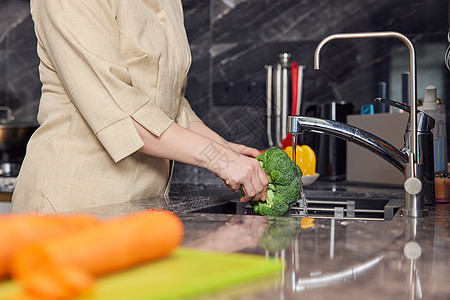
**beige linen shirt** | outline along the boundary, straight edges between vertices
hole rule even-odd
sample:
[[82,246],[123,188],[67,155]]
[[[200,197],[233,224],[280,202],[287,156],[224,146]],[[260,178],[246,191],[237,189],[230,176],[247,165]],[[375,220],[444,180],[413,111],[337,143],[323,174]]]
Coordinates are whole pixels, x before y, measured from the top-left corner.
[[192,121],[200,121],[184,97],[186,78],[191,60],[189,47],[184,27],[181,0],[31,0],[31,10],[38,42],[39,68],[42,90],[38,119],[41,125],[30,140],[13,196],[13,211],[20,212],[54,213],[141,199],[164,194],[168,189],[171,165],[169,160],[148,156],[136,151],[144,145],[133,124],[132,118],[158,137],[175,121],[185,127]]

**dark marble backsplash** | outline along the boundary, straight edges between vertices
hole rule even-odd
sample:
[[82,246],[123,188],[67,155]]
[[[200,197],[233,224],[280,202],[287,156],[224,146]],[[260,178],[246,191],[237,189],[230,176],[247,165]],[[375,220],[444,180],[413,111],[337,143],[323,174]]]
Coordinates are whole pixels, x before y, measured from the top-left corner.
[[36,117],[41,87],[37,68],[39,61],[36,52],[36,39],[34,33],[33,25],[29,13],[29,1],[19,0],[4,0],[0,2],[0,106],[6,106],[11,108],[16,119],[25,122],[36,122]]
[[[409,56],[406,46],[397,40],[365,40],[332,42],[324,48],[321,58],[321,71],[313,71],[313,55],[318,42],[329,34],[343,32],[398,31],[412,40],[417,49],[418,71],[418,99],[422,98],[425,86],[431,84],[438,86],[438,97],[448,99],[450,73],[444,66],[443,57],[447,44],[447,1],[372,0],[356,1],[341,0],[333,1],[287,0],[274,1],[268,0],[254,0],[204,1],[184,1],[187,29],[192,48],[193,64],[188,83],[187,96],[196,110],[207,123],[219,132],[239,132],[236,136],[248,144],[262,148],[268,147],[264,136],[265,120],[259,116],[264,111],[265,97],[265,65],[278,63],[278,54],[285,52],[291,53],[292,59],[305,66],[303,95],[304,107],[312,103],[320,103],[335,100],[353,102],[357,114],[362,104],[370,104],[373,98],[377,97],[377,82],[398,83],[402,72],[408,70],[407,63],[405,69],[393,70],[390,66],[393,60],[407,61]],[[254,98],[238,104],[242,98],[238,98],[226,105],[215,87],[232,82],[235,86],[240,83],[244,87],[253,82],[261,90],[253,92]],[[252,119],[253,128],[246,130],[237,130],[232,123],[237,119]],[[400,85],[388,88],[391,98],[399,98],[401,89]],[[249,131],[254,131],[260,138],[255,140]],[[433,58],[431,70],[429,56]],[[438,51],[430,53],[430,49]]]
[[[406,35],[416,45],[418,69],[418,99],[423,98],[425,85],[432,84],[438,86],[438,97],[445,100],[450,99],[450,72],[445,67],[443,59],[447,44],[448,0],[442,0],[247,0],[183,0],[186,28],[191,46],[193,61],[189,75],[186,95],[195,111],[212,128],[228,139],[262,149],[268,146],[265,131],[265,66],[277,63],[279,54],[283,52],[291,53],[292,59],[306,67],[304,75],[303,108],[311,104],[335,100],[353,102],[356,114],[363,104],[369,104],[377,94],[377,82],[388,82],[388,96],[397,100],[401,97],[399,84],[401,72],[408,71],[408,51],[402,43],[396,40],[365,40],[332,42],[325,47],[321,56],[321,71],[313,71],[313,56],[315,48],[322,38],[334,33],[349,32],[396,31]],[[40,85],[37,67],[36,42],[29,10],[29,0],[1,0],[0,5],[0,106],[12,107],[16,119],[35,122],[40,94]],[[229,85],[233,85],[235,94],[227,94]]]

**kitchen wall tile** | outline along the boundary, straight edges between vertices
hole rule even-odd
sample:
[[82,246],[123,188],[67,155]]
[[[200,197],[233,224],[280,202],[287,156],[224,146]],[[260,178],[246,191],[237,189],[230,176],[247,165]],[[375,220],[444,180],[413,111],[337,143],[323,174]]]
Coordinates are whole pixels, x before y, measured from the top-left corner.
[[395,1],[387,0],[337,0],[332,2],[324,0],[315,1],[307,0],[281,0],[277,1],[265,0],[249,0],[245,1],[237,1],[234,6],[223,5],[222,1],[213,1],[213,43],[233,42],[237,40],[258,42],[265,41],[314,40],[319,40],[330,33],[356,31],[393,30],[397,30],[406,34],[414,33],[433,32],[438,28],[444,31],[446,30],[447,11],[443,9],[448,3],[444,0],[429,0],[421,1],[399,0]]
[[[265,81],[264,65],[276,63],[279,53],[286,52],[291,53],[293,59],[307,67],[304,78],[304,104],[339,100],[343,100],[355,103],[355,111],[359,111],[361,105],[369,103],[377,96],[377,81],[390,81],[388,69],[392,48],[404,45],[396,40],[371,40],[336,42],[328,44],[321,54],[322,67],[320,71],[313,71],[312,62],[314,50],[321,39],[327,35],[337,32],[348,32],[390,30],[397,30],[408,35],[416,44],[440,41],[446,43],[442,38],[446,35],[446,11],[441,8],[447,5],[446,1],[390,1],[386,0],[378,1],[306,1],[283,0],[279,1],[249,0],[245,1],[212,1],[212,43],[211,48],[212,70],[212,85],[229,82]],[[222,107],[221,112],[233,109],[228,107]]]
[[6,97],[8,105],[13,111],[16,120],[24,122],[36,122],[37,110],[40,94],[41,84],[39,80],[38,69],[38,65],[39,61],[34,50],[23,49],[25,50],[10,50],[7,59]]
[[[322,51],[320,71],[313,71],[313,57],[315,48],[322,38],[333,33],[344,32],[385,31],[398,31],[408,36],[413,41],[420,54],[422,48],[435,43],[446,46],[448,0],[401,0],[397,1],[385,0],[338,0],[334,1],[290,0],[273,1],[269,0],[215,0],[210,2],[211,14],[209,28],[211,32],[209,53],[203,50],[201,59],[194,60],[193,65],[200,64],[204,80],[209,75],[208,92],[199,90],[204,87],[197,84],[187,86],[188,99],[195,99],[197,108],[201,102],[209,109],[200,110],[199,114],[207,124],[225,136],[232,136],[234,131],[234,138],[249,145],[263,147],[267,145],[263,121],[257,124],[255,132],[259,139],[255,140],[250,132],[234,129],[233,123],[238,128],[246,123],[240,121],[247,116],[252,120],[254,114],[260,113],[260,117],[265,118],[265,112],[257,105],[250,110],[248,106],[236,105],[239,99],[234,100],[231,106],[218,105],[224,96],[217,94],[216,86],[224,87],[228,84],[233,85],[256,82],[261,89],[259,94],[264,96],[265,71],[264,65],[277,63],[279,54],[285,52],[292,53],[292,59],[305,66],[303,96],[304,106],[334,100],[343,100],[354,104],[355,112],[359,112],[361,105],[371,103],[373,98],[378,96],[377,85],[378,81],[385,81],[389,84],[398,84],[397,74],[390,69],[393,52],[408,60],[408,53],[405,46],[397,40],[377,40],[339,41],[328,44]],[[430,83],[425,80],[431,78],[427,64],[428,58],[418,57],[418,88]],[[450,87],[449,73],[443,65],[432,67],[445,78],[440,90],[440,97],[448,98]],[[188,36],[190,30],[205,31],[196,26],[189,26],[190,22],[198,22],[186,17]],[[391,87],[392,95],[398,99],[398,87]],[[191,72],[191,76],[198,81],[199,76],[197,72]],[[195,47],[201,43],[197,39],[193,51],[199,51]],[[211,64],[207,69],[208,53]],[[435,53],[436,56],[443,57],[443,53]],[[208,44],[204,34],[203,43]],[[201,101],[198,97],[209,97]],[[402,71],[408,71],[407,64]],[[418,90],[419,98],[422,93]]]
[[212,102],[212,99],[210,95],[210,86],[212,81],[210,75],[211,71],[210,64],[209,47],[200,46],[193,44],[195,45],[191,45],[192,65],[188,75],[187,90],[186,96],[195,112],[203,117],[206,113],[207,114]]
[[187,86],[189,90],[187,94],[188,99],[192,107],[198,115],[203,116],[207,115],[212,103],[210,92],[211,81],[210,72],[211,74],[210,53],[211,36],[210,25],[210,0],[183,0],[183,4],[186,29],[191,48],[192,60],[191,68],[189,72]]
[[6,97],[7,75],[6,77],[7,72],[7,68],[6,64],[7,60],[6,59],[8,55],[7,56],[7,51],[5,50],[0,49],[0,106],[2,106],[9,105],[9,101],[8,103]]
[[9,47],[10,38],[10,34],[14,32],[19,25],[26,19],[29,18],[29,1],[23,0],[4,0],[0,2],[0,49]]
[[183,5],[185,24],[186,30],[188,34],[188,38],[191,45],[195,45],[209,47],[211,37],[210,24],[210,0],[182,0]]
[[7,47],[11,50],[23,50],[25,49],[34,51],[36,56],[36,48],[37,42],[34,31],[34,25],[31,17],[28,10],[23,10],[22,15],[18,16],[16,23],[13,28],[9,31],[8,38],[9,42]]
[[[316,101],[325,101],[331,98],[342,100],[343,96],[348,100],[355,101],[356,97],[361,98],[361,92],[370,91],[366,96],[372,95],[376,90],[376,82],[367,81],[361,86],[361,73],[366,72],[377,74],[381,72],[375,68],[384,69],[384,65],[389,63],[390,47],[396,43],[384,41],[333,42],[324,49],[322,57],[322,75],[312,72],[312,60],[315,47],[324,36],[337,32],[387,30],[398,30],[406,34],[410,34],[416,44],[426,39],[441,39],[446,33],[446,12],[440,8],[446,5],[446,1],[333,1],[293,1],[288,0],[278,1],[249,0],[239,2],[233,7],[221,5],[221,1],[213,2],[218,4],[213,10],[215,17],[213,27],[213,44],[211,50],[213,62],[213,81],[233,81],[264,80],[263,64],[270,64],[277,59],[279,52],[289,52],[295,60],[309,68],[305,71],[305,100]],[[344,95],[338,89],[342,85],[355,87],[354,94]],[[367,80],[375,80],[374,76],[366,76]],[[389,80],[379,75],[377,80]],[[348,82],[355,81],[353,85]]]
[[16,119],[22,122],[36,122],[37,108],[41,85],[39,80],[37,67],[39,62],[36,52],[36,39],[34,33],[32,21],[29,12],[29,1],[15,0],[8,0],[0,2],[0,105],[10,107]]

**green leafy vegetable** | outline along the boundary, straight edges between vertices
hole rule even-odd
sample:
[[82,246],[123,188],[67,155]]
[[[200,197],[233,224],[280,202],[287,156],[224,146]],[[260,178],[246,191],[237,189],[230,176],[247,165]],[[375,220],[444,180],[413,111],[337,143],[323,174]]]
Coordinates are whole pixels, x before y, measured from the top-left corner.
[[278,148],[271,148],[260,155],[256,158],[265,172],[269,180],[267,196],[265,201],[253,201],[251,204],[256,214],[271,216],[282,216],[288,211],[290,207],[295,205],[298,201],[299,196],[302,185],[302,173],[298,165],[294,163],[282,149]]

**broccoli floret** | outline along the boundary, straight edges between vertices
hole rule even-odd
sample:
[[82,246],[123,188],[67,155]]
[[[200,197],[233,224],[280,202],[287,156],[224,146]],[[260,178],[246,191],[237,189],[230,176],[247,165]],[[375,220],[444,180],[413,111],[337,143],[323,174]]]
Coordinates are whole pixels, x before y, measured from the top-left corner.
[[302,188],[302,173],[298,165],[293,162],[289,157],[286,152],[279,148],[271,148],[261,154],[256,158],[265,172],[269,180],[267,196],[265,201],[253,201],[251,204],[256,214],[271,216],[282,216],[288,211],[290,207],[296,204],[298,200],[300,191]]

